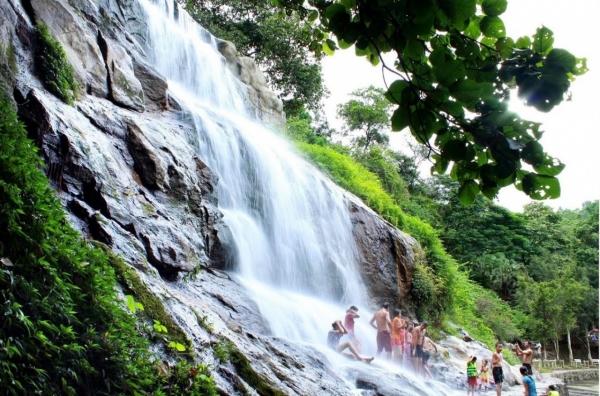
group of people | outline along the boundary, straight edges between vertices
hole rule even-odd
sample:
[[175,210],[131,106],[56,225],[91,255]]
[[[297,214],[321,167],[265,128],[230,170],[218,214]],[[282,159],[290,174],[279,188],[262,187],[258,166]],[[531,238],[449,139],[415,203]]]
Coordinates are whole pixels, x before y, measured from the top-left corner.
[[[400,310],[396,308],[393,320],[389,317],[389,303],[384,303],[381,309],[374,314],[369,323],[377,332],[376,339],[378,356],[385,350],[388,359],[413,368],[415,374],[433,378],[428,367],[428,362],[432,349],[438,352],[436,344],[427,337],[428,322],[424,321],[415,326],[408,318],[403,318]],[[467,363],[467,395],[474,395],[476,387],[487,392],[488,388],[494,385],[496,389],[496,395],[501,396],[504,377],[502,366],[504,359],[502,354],[503,344],[499,342],[495,346],[495,351],[492,355],[491,366],[487,359],[483,359],[479,370],[476,366],[477,356],[471,356]],[[332,329],[328,334],[328,343],[329,347],[349,357],[365,362],[370,363],[375,357],[361,357],[361,343],[355,333],[355,319],[360,318],[357,306],[351,306],[346,312],[343,324],[339,319],[332,323]],[[514,345],[516,354],[523,357],[523,364],[519,371],[523,377],[524,396],[537,396],[537,392],[531,364],[533,357],[530,341],[525,341],[523,350],[518,343]],[[552,384],[548,390],[548,395],[556,395],[556,388]],[[340,340],[345,334],[350,340],[340,344]],[[344,352],[347,348],[350,354]]]
[[[479,390],[484,390],[485,393],[492,383],[490,377],[490,370],[489,363],[487,359],[482,360],[481,368],[478,370],[476,365],[477,357],[472,355],[467,362],[467,396],[470,394],[474,395],[476,387],[479,386]],[[497,343],[495,347],[495,351],[492,355],[491,368],[492,379],[495,386],[497,396],[501,396],[502,384],[504,380],[502,365],[504,359],[502,353],[503,347],[503,343]]]
[[[475,389],[479,386],[480,391],[483,389],[486,393],[492,382],[489,375],[488,361],[483,359],[479,371],[476,364],[477,356],[471,356],[467,363],[467,395],[474,395]],[[533,350],[531,349],[532,343],[525,340],[523,350],[519,344],[514,344],[515,351],[518,356],[522,356],[523,362],[519,370],[523,378],[524,396],[537,396],[537,391],[532,369]],[[504,378],[502,366],[503,360],[502,350],[504,345],[500,342],[495,345],[495,351],[492,356],[491,367],[493,382],[496,388],[496,392],[497,396],[501,395]],[[550,385],[548,392],[548,396],[558,396],[558,393],[554,385]]]
[[[434,348],[437,353],[437,345],[427,337],[428,322],[424,321],[416,326],[401,314],[401,310],[396,309],[393,321],[390,316],[388,303],[383,303],[381,309],[374,314],[369,323],[376,331],[377,357],[385,350],[387,359],[414,368],[414,373],[433,378],[428,367],[428,361]],[[357,306],[351,306],[346,312],[343,325],[339,319],[333,323],[328,335],[328,346],[343,354],[346,349],[350,351],[350,356],[362,361],[370,362],[375,358],[361,356],[361,343],[354,331],[355,319],[360,318]],[[340,344],[340,340],[343,335],[347,335],[350,341]]]

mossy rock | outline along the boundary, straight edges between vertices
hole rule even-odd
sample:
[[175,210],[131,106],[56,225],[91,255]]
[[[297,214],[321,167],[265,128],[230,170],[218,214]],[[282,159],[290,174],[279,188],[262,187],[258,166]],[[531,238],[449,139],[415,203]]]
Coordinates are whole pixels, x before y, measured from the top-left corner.
[[38,61],[39,68],[38,68],[41,79],[47,89],[68,104],[73,104],[79,87],[75,79],[75,73],[73,68],[67,59],[66,53],[60,42],[52,37],[47,26],[42,23],[38,23],[36,27],[38,34],[38,48],[36,56]]

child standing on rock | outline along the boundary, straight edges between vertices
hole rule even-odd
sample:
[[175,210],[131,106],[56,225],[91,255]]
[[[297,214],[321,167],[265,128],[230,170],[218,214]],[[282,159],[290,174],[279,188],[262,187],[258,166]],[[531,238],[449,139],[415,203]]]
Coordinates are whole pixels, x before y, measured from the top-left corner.
[[476,364],[476,360],[477,360],[476,356],[471,356],[467,364],[467,382],[468,386],[467,391],[467,396],[468,396],[470,392],[472,396],[476,395],[475,394],[475,388],[477,385],[478,374]]
[[480,392],[482,387],[484,391],[486,394],[489,384],[489,371],[488,360],[483,358],[480,373]]

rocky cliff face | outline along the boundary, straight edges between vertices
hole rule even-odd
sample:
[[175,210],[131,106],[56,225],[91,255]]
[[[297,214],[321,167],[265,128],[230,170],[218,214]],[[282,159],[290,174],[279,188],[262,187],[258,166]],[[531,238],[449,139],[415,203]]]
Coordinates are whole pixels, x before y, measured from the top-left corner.
[[[269,336],[269,330],[244,291],[223,269],[231,269],[233,264],[232,237],[218,208],[217,177],[197,155],[193,145],[194,125],[169,94],[168,83],[153,67],[144,52],[144,17],[136,0],[7,0],[0,2],[1,89],[12,96],[32,138],[37,144],[46,165],[46,173],[53,183],[73,223],[84,236],[107,244],[137,270],[147,287],[160,298],[194,344],[198,357],[215,366],[215,376],[223,394],[242,394],[250,385],[231,365],[218,362],[207,347],[214,343],[216,334],[233,341],[265,381],[289,394],[346,394],[354,387],[332,370],[323,355],[311,347],[294,345]],[[387,224],[352,196],[349,205],[365,283],[369,286],[373,309],[382,299],[403,303],[412,277],[415,241]],[[34,27],[37,22],[45,23],[54,37],[61,42],[74,69],[79,88],[74,106],[67,105],[48,92],[39,80],[36,61],[37,39]],[[220,41],[219,48],[232,72],[247,85],[248,97],[257,117],[279,128],[284,122],[281,101],[266,86],[261,72],[250,59],[237,57],[235,49],[230,43]],[[207,269],[194,282],[182,283],[180,274],[192,272],[200,266]],[[352,367],[357,383],[367,372]],[[409,384],[406,393],[391,386],[390,394],[412,394]]]

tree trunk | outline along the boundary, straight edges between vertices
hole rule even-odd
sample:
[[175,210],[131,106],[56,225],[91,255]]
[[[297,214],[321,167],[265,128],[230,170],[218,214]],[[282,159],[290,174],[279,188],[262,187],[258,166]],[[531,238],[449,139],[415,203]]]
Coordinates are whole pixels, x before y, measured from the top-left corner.
[[573,355],[571,341],[570,328],[567,328],[567,337],[569,356],[569,361],[572,362],[573,360]]
[[556,355],[556,360],[560,359],[559,358],[559,339],[557,338],[553,340],[554,344],[555,351]]
[[543,361],[547,360],[547,359],[546,348],[547,350],[546,346],[544,346],[543,342],[542,344],[543,351],[543,355],[542,359]]
[[[589,333],[586,329],[585,339],[587,348],[588,359],[590,362],[592,361],[590,345],[589,338]],[[593,325],[592,327],[592,332],[593,330]]]

